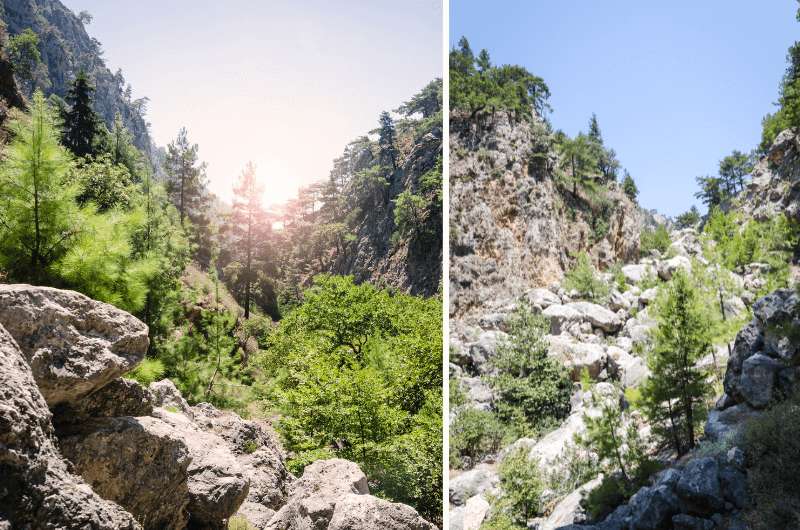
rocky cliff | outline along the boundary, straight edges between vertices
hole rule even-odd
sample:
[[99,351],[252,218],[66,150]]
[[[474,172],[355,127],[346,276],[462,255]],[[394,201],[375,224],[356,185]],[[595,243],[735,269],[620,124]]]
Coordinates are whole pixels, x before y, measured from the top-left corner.
[[552,135],[544,123],[538,118],[517,120],[509,113],[499,111],[480,121],[455,110],[451,115],[450,146],[450,238],[450,315],[457,318],[484,306],[487,301],[519,296],[533,287],[547,287],[560,280],[579,252],[588,251],[599,266],[606,267],[618,261],[629,261],[638,257],[639,234],[647,216],[613,183],[609,184],[600,213],[589,196],[565,192],[556,180],[554,170],[558,157],[552,145]]
[[83,22],[71,11],[58,0],[3,0],[0,11],[0,16],[7,27],[9,34],[14,35],[30,28],[39,36],[39,49],[46,71],[39,84],[45,95],[54,94],[64,98],[70,84],[80,70],[84,70],[95,86],[94,107],[110,129],[115,115],[119,111],[125,125],[133,135],[135,145],[146,154],[151,152],[151,141],[144,115],[146,100],[131,100],[130,88],[126,83],[121,71],[111,72],[103,59],[99,42],[88,34]]
[[284,453],[268,425],[258,421],[249,421],[205,403],[190,407],[169,380],[158,381],[146,388],[131,380],[119,378],[143,360],[148,343],[146,326],[127,313],[74,292],[26,285],[0,285],[0,529],[80,528],[93,529],[221,529],[234,519],[260,529],[363,529],[430,530],[434,528],[409,507],[370,496],[366,478],[356,464],[337,459],[311,463],[300,478],[293,477],[284,466]]

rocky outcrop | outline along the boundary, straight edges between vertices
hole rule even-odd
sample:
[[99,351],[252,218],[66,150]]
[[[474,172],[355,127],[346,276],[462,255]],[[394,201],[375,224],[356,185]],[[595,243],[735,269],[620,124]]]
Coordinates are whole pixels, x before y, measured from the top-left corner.
[[736,198],[735,207],[747,217],[759,220],[768,220],[783,215],[800,221],[800,139],[794,130],[785,130],[778,135],[766,155],[756,163],[751,173],[751,178],[745,190]]
[[267,525],[266,529],[283,530],[334,529],[340,530],[351,529],[355,530],[382,529],[435,530],[434,526],[424,520],[410,507],[370,496],[366,477],[356,464],[340,459],[316,461],[306,468],[302,477],[292,485],[288,502],[274,516]]
[[485,310],[486,301],[518,298],[533,287],[546,287],[560,280],[572,263],[572,257],[583,251],[590,252],[595,261],[604,267],[618,261],[630,262],[638,257],[639,234],[645,222],[645,214],[616,186],[611,184],[606,198],[612,205],[605,233],[599,238],[593,227],[593,214],[584,199],[561,190],[552,173],[557,158],[544,125],[536,119],[519,121],[506,112],[497,112],[480,122],[454,112],[450,122],[450,194],[451,202],[450,311],[452,316],[460,317],[476,309]]
[[18,284],[14,285],[0,285],[0,322],[18,343],[31,369],[38,387],[50,407],[63,403],[73,402],[104,386],[133,368],[144,358],[148,345],[148,328],[133,316],[110,305],[95,301],[77,292]]
[[[0,528],[61,528],[143,530],[223,529],[234,513],[258,528],[335,528],[428,530],[434,528],[409,507],[369,496],[366,478],[356,464],[341,460],[313,463],[299,482],[286,470],[283,450],[268,426],[203,403],[190,407],[170,381],[160,381],[145,389],[134,381],[117,378],[140,361],[147,346],[147,329],[131,315],[73,292],[28,286],[0,285],[0,322],[9,324],[13,334],[0,325]],[[49,393],[51,403],[46,401],[41,389]]]
[[98,496],[83,479],[71,473],[68,465],[59,452],[51,421],[51,415],[44,398],[39,391],[25,357],[10,334],[0,324],[0,520],[6,523],[5,528],[83,528],[95,530],[140,530],[141,526],[132,516],[116,504]]

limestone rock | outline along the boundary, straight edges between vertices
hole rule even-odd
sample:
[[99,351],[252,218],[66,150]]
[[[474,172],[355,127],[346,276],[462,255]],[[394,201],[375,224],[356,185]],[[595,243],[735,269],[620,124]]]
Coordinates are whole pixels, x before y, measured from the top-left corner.
[[676,486],[676,493],[691,506],[692,510],[702,514],[710,514],[723,508],[724,502],[719,477],[719,467],[717,461],[712,457],[696,458],[686,465]]
[[98,496],[81,478],[70,473],[57,448],[48,407],[37,387],[29,366],[11,335],[0,324],[0,519],[7,528],[82,528],[94,530],[140,530],[141,526],[130,514],[117,505]]
[[369,495],[347,494],[337,503],[327,529],[332,530],[436,530],[435,526],[424,520],[412,507],[398,503],[394,503]]
[[73,402],[104,386],[131,369],[142,360],[148,346],[148,328],[133,316],[110,305],[95,301],[79,293],[51,288],[17,284],[13,285],[0,285],[0,322],[17,342],[31,369],[39,389],[50,407],[67,402]]
[[146,416],[152,414],[153,408],[153,398],[148,390],[135,381],[126,379],[117,379],[74,403],[63,406],[57,412],[57,419],[61,422],[74,422],[86,418],[130,416]]
[[486,464],[480,464],[472,469],[464,472],[450,479],[449,484],[449,497],[450,503],[457,506],[465,504],[468,499],[476,495],[481,494],[496,487],[499,482],[499,478],[495,470],[490,466]]
[[613,333],[619,330],[622,324],[615,313],[600,305],[588,302],[573,302],[566,305],[567,308],[574,309],[579,314],[581,319],[590,323],[593,327],[601,329],[604,331]]
[[190,416],[191,417],[192,413],[189,405],[172,382],[168,379],[164,379],[150,384],[148,388],[152,397],[154,406],[161,407],[167,409],[174,409]]
[[670,259],[659,262],[658,267],[658,274],[661,279],[665,281],[669,281],[677,270],[681,269],[690,272],[691,270],[691,261],[684,255],[679,255]]
[[462,519],[463,523],[462,530],[479,530],[490,509],[490,505],[484,497],[480,495],[478,495],[469,499],[464,507]]

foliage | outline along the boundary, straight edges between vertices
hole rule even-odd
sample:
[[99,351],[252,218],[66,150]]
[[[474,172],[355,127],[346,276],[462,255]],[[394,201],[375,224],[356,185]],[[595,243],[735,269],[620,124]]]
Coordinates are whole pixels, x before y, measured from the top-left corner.
[[669,232],[665,225],[659,223],[654,229],[644,228],[640,235],[640,254],[647,255],[654,250],[659,252],[662,256],[666,254],[671,243]]
[[559,455],[552,460],[551,471],[546,474],[546,480],[547,488],[552,491],[558,496],[565,496],[596,477],[602,470],[596,454],[591,450],[579,444],[567,442]]
[[481,113],[502,110],[510,111],[521,117],[530,117],[534,111],[540,115],[546,110],[550,92],[543,80],[519,66],[505,65],[497,67],[490,64],[488,53],[484,50],[480,53],[479,58],[475,57],[466,38],[459,39],[458,47],[450,51],[450,109],[468,111],[473,118]]
[[705,411],[705,400],[710,391],[706,373],[696,366],[697,361],[710,352],[709,318],[704,311],[698,295],[687,274],[682,270],[677,270],[665,288],[661,299],[657,300],[654,315],[658,323],[653,333],[653,349],[648,359],[651,375],[642,387],[643,410],[653,428],[653,432],[672,447],[680,456],[694,447],[697,429],[704,419]]
[[380,114],[379,120],[380,124],[378,145],[379,147],[379,159],[381,167],[391,171],[397,169],[397,159],[398,151],[395,144],[396,131],[394,122],[389,113],[385,111]]
[[529,458],[529,451],[523,447],[519,447],[504,457],[497,468],[500,481],[501,494],[496,504],[495,509],[506,514],[515,523],[525,526],[529,519],[542,511],[541,495],[544,489],[545,483],[540,471],[538,461]]
[[37,91],[32,101],[30,115],[15,114],[8,126],[13,138],[6,148],[0,171],[0,269],[7,271],[12,280],[42,283],[52,276],[52,265],[61,259],[80,230],[81,224],[75,198],[78,189],[70,181],[68,155],[58,142],[58,134],[53,117],[41,93]]
[[564,288],[568,291],[576,290],[580,296],[591,301],[602,301],[609,295],[609,286],[598,275],[593,265],[589,256],[586,252],[582,252],[578,256],[572,269],[565,273],[563,284]]
[[400,193],[395,200],[394,219],[397,230],[393,235],[393,239],[396,243],[400,238],[407,237],[414,237],[423,228],[426,204],[426,200],[423,196],[415,194],[408,190]]
[[199,162],[198,153],[198,145],[190,143],[187,130],[183,127],[179,132],[177,138],[168,145],[164,166],[166,174],[166,189],[169,197],[178,210],[182,226],[187,218],[197,217],[205,204],[206,164]]
[[744,445],[748,469],[748,490],[754,504],[747,515],[748,521],[755,530],[765,530],[775,528],[792,528],[800,526],[800,493],[797,487],[797,477],[800,472],[800,461],[797,457],[800,452],[800,396],[796,395],[792,398],[776,405],[759,417],[753,420],[746,426],[744,436]]
[[483,457],[496,453],[499,449],[505,434],[504,428],[494,413],[466,406],[457,413],[450,427],[449,450],[451,467],[456,469],[472,467],[481,461]]
[[[379,290],[367,283],[355,285],[352,278],[320,275],[304,294],[303,303],[286,316],[267,339],[268,347],[258,361],[265,373],[274,374],[273,384],[264,392],[264,398],[282,414],[277,426],[287,448],[294,453],[294,458],[308,461],[307,454],[328,447],[338,456],[358,462],[375,485],[374,490],[393,499],[408,494],[403,500],[421,509],[430,517],[439,517],[441,483],[441,299],[426,299]],[[406,455],[406,461],[398,462],[398,454]]]
[[39,49],[39,37],[31,28],[27,28],[16,35],[10,36],[4,46],[6,51],[13,66],[14,72],[20,79],[29,82],[33,80],[35,70],[42,62],[41,55]]
[[693,205],[689,210],[677,216],[675,220],[676,228],[679,229],[691,228],[696,226],[700,223],[701,219],[700,213],[696,206]]
[[527,303],[521,301],[509,319],[509,333],[506,341],[498,345],[497,352],[490,362],[496,373],[490,377],[489,381],[497,397],[497,414],[501,421],[518,429],[521,435],[540,432],[550,427],[569,414],[572,385],[564,368],[554,359],[548,356],[548,344],[545,337],[550,327],[545,317],[535,314]]
[[94,89],[85,73],[81,70],[76,77],[66,95],[65,100],[67,107],[63,110],[61,118],[63,123],[62,130],[62,144],[78,157],[93,156],[98,154],[105,139],[106,130],[100,118],[92,107],[92,95]]
[[622,182],[622,187],[624,192],[631,200],[635,201],[637,197],[639,192],[634,180],[630,174],[626,170]]
[[397,111],[405,116],[409,116],[418,112],[422,114],[423,118],[427,118],[435,115],[442,110],[442,80],[437,78],[424,87],[421,91],[413,96],[409,101],[404,103]]
[[144,386],[148,386],[153,382],[161,380],[166,372],[166,368],[160,359],[144,358],[142,362],[129,372],[126,376],[138,382]]
[[70,176],[77,182],[78,190],[77,201],[81,204],[92,203],[101,213],[116,207],[126,208],[130,206],[135,191],[131,174],[127,167],[118,164],[106,153],[94,158],[79,159]]

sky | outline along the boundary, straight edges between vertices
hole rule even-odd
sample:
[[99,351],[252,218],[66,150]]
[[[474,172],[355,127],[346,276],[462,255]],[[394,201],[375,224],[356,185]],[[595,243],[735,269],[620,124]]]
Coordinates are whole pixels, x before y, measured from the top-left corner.
[[795,19],[795,0],[677,0],[661,2],[626,0],[498,1],[450,0],[450,46],[466,35],[474,52],[486,47],[494,64],[520,64],[545,80],[551,90],[551,123],[571,135],[585,129],[592,112],[596,113],[606,145],[616,149],[621,164],[628,169],[640,188],[639,204],[668,215],[677,215],[695,204],[704,209],[694,197],[696,175],[716,174],[719,160],[734,149],[749,151],[760,143],[762,116],[774,110],[788,47],[800,36],[800,24]]
[[62,0],[73,12],[87,11],[94,17],[86,31],[101,42],[106,62],[112,71],[121,68],[136,97],[150,97],[147,118],[152,124],[151,132],[157,144],[165,147],[185,125],[191,142],[198,143],[200,157],[208,163],[209,189],[225,200],[230,200],[234,182],[249,160],[253,161],[265,186],[265,204],[277,204],[295,196],[298,187],[327,177],[334,159],[340,155],[347,143],[376,127],[380,111],[395,109],[434,78],[442,76],[442,0],[305,1],[279,0],[142,0],[122,2],[103,0]]

